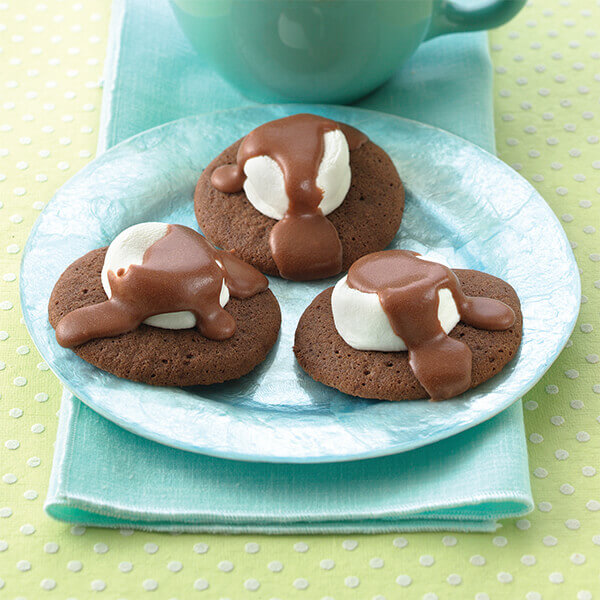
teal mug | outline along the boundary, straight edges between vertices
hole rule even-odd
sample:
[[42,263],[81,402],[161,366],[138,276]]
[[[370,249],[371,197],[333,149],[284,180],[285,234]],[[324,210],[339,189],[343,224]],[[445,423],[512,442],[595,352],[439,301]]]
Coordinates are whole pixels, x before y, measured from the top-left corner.
[[385,82],[416,50],[421,43],[440,35],[493,28],[510,20],[522,7],[526,0],[171,0],[176,19],[190,42],[208,63],[249,98],[263,102],[293,102],[348,103],[369,93]]

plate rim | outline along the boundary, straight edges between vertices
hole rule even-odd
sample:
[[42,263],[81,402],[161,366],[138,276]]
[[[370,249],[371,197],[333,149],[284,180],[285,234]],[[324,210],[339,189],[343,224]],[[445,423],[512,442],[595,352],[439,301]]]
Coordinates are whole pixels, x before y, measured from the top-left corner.
[[[113,423],[131,433],[160,444],[176,449],[218,458],[243,462],[289,464],[318,464],[372,459],[411,451],[447,439],[490,420],[522,398],[518,397],[486,413],[480,418],[457,425],[449,435],[442,431],[413,445],[404,443],[346,455],[317,455],[309,456],[265,455],[249,454],[232,450],[221,451],[210,446],[192,445],[184,442],[179,443],[173,438],[146,428],[137,424],[133,425],[115,413],[104,409],[89,398],[79,396],[70,389],[68,378],[61,373],[60,366],[48,366],[65,389],[91,409]],[[19,272],[19,297],[22,308],[24,304],[23,273],[25,266],[25,258],[28,253],[45,214],[62,189],[76,179],[83,178],[93,169],[97,160],[125,145],[132,144],[135,140],[186,121],[194,121],[206,115],[229,114],[257,109],[282,108],[293,113],[295,108],[301,111],[336,110],[351,113],[363,113],[375,116],[382,116],[405,122],[417,127],[432,130],[451,137],[483,154],[503,170],[511,169],[509,165],[490,152],[468,140],[447,130],[415,120],[384,112],[350,106],[314,104],[283,104],[271,103],[208,111],[179,118],[145,130],[125,139],[102,152],[58,188],[39,215],[31,229],[24,247]],[[575,275],[577,302],[570,321],[566,326],[563,341],[544,357],[544,369],[534,378],[522,393],[526,394],[536,385],[563,350],[575,326],[580,311],[581,291],[581,278],[572,249],[566,244],[571,273]],[[568,238],[557,216],[538,191],[519,173],[515,172],[511,174],[521,179],[545,206],[549,217],[568,243]],[[22,310],[24,321],[28,332],[36,348],[45,361],[45,353],[39,344],[28,311]]]

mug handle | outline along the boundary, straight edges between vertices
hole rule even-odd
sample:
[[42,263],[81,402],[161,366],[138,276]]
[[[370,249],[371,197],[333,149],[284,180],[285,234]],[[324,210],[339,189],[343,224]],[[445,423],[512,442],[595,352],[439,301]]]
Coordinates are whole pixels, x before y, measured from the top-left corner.
[[466,32],[495,28],[511,20],[521,9],[527,0],[484,0],[479,4],[473,7],[461,6],[450,0],[435,0],[432,20],[425,40],[449,33]]

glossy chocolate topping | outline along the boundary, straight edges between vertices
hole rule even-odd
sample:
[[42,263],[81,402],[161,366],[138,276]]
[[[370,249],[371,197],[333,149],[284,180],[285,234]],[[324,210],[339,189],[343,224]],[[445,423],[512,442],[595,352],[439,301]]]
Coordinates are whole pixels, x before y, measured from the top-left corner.
[[289,206],[283,218],[272,228],[269,241],[272,255],[282,277],[295,280],[308,280],[328,277],[340,273],[342,266],[342,248],[336,229],[319,208],[324,193],[316,184],[319,168],[324,152],[324,134],[339,129],[344,133],[350,150],[354,150],[367,141],[367,136],[354,128],[316,115],[298,114],[266,123],[249,133],[239,146],[236,165],[223,165],[212,172],[211,181],[214,187],[225,193],[241,192],[245,180],[244,165],[251,158],[265,155],[271,157],[282,169]]
[[491,330],[505,330],[513,325],[515,318],[513,310],[503,302],[490,298],[466,296],[462,291],[458,280],[452,270],[440,264],[417,258],[417,253],[401,250],[388,250],[367,255],[354,263],[348,272],[347,285],[362,292],[376,293],[394,331],[405,343],[408,349],[410,366],[421,384],[434,400],[451,398],[469,389],[471,381],[472,356],[469,347],[461,341],[449,337],[442,328],[438,318],[439,291],[444,288],[450,289],[462,321],[476,328]]
[[[219,299],[223,280],[228,288],[231,296],[238,298],[248,298],[268,288],[268,281],[265,276],[230,253],[216,249],[201,235],[188,227],[177,225],[169,225],[166,234],[145,251],[141,265],[131,265],[126,269],[118,269],[117,273],[107,272],[113,297],[104,302],[80,308],[65,315],[56,326],[56,339],[61,346],[72,347],[96,338],[112,337],[136,329],[147,317],[168,312],[191,311],[196,318],[196,327],[205,337],[215,340],[225,340],[235,334],[236,324],[231,315],[220,306]],[[216,264],[217,259],[223,267]]]

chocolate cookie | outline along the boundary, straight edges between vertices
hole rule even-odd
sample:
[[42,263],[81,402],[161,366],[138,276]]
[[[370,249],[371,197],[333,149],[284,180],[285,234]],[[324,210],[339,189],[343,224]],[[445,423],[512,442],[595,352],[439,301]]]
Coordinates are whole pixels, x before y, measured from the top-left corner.
[[[327,216],[337,231],[343,249],[343,261],[342,270],[347,270],[352,263],[362,256],[384,248],[392,241],[400,225],[404,207],[404,189],[395,167],[386,152],[370,141],[350,152],[351,186],[342,204]],[[203,172],[197,184],[194,197],[196,218],[204,235],[217,246],[233,251],[239,257],[263,272],[272,275],[280,275],[270,251],[269,240],[271,230],[277,221],[262,214],[249,202],[244,192],[226,193],[217,190],[211,183],[211,175],[217,167],[235,163],[238,148],[242,140],[238,140],[210,163]]]
[[[231,338],[221,341],[211,340],[201,335],[197,329],[169,330],[142,324],[137,329],[115,337],[96,339],[72,348],[78,356],[97,367],[121,377],[150,384],[175,386],[204,385],[222,382],[243,376],[264,360],[277,338],[281,320],[278,302],[270,290],[266,290],[252,297],[242,300],[231,297],[225,308],[235,319],[237,330]],[[61,276],[54,288],[49,303],[49,319],[54,328],[63,316],[78,308],[103,302],[107,299],[100,276],[107,248],[101,248],[90,252],[70,265]]]
[[[314,379],[348,394],[365,398],[385,400],[409,400],[429,397],[413,373],[408,361],[408,352],[358,351],[347,344],[336,331],[331,308],[331,296],[333,288],[328,288],[318,295],[304,312],[296,329],[294,351],[300,366]],[[505,282],[491,275],[477,271],[456,269],[456,274],[466,295],[479,297],[483,296],[500,300],[514,310],[516,318],[512,327],[503,331],[491,331],[475,328],[459,322],[448,336],[465,343],[472,350],[472,366],[471,389],[498,373],[514,356],[519,346],[522,332],[522,317],[519,300],[513,288]]]

